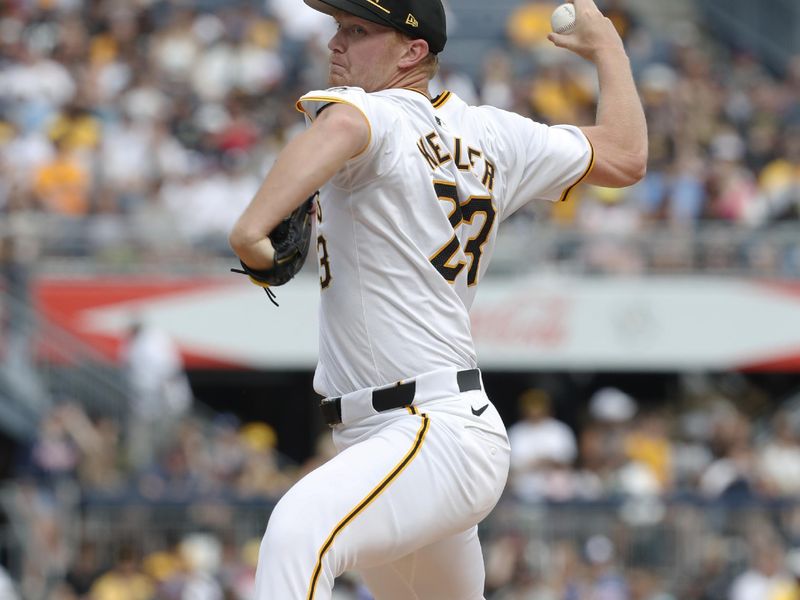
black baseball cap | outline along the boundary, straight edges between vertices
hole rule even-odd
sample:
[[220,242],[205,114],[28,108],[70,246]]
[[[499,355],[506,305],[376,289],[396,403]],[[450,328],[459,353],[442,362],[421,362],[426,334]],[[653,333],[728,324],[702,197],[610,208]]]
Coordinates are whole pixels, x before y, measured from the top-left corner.
[[427,41],[431,52],[437,54],[443,50],[447,41],[445,12],[440,0],[303,0],[306,4],[318,11],[332,15],[338,10],[381,25],[392,27],[413,38]]

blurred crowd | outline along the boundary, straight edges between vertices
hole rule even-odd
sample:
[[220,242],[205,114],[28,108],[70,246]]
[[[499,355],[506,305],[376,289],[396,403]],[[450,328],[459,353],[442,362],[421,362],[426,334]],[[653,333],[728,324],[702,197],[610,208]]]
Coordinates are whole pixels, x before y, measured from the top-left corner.
[[[794,240],[800,209],[800,57],[788,57],[783,70],[771,70],[743,48],[731,48],[713,39],[694,19],[672,23],[659,32],[645,26],[634,11],[636,3],[619,0],[598,1],[624,38],[647,116],[650,145],[647,177],[639,184],[623,191],[582,186],[577,200],[536,213],[551,227],[556,225],[572,234],[545,257],[548,262],[573,261],[585,272],[639,273],[646,270],[663,272],[707,270],[716,272],[751,271],[776,276],[797,277],[800,272],[800,250]],[[552,49],[544,39],[553,3],[542,0],[524,3],[512,16],[508,27],[512,49],[529,51],[532,63],[529,76],[519,79],[505,106],[546,122],[592,123],[597,91],[592,67]],[[491,91],[496,67],[492,64],[481,89]],[[493,95],[483,99],[498,102]]]
[[300,93],[325,81],[325,39],[333,29],[332,20],[294,1],[255,2],[81,1],[62,0],[50,2],[4,2],[0,8],[0,212],[7,215],[52,215],[66,228],[45,241],[56,252],[124,259],[127,251],[146,259],[148,252],[185,256],[222,251],[230,225],[253,194],[274,155],[294,127],[303,126],[293,105]]
[[295,480],[334,454],[328,436],[321,436],[316,454],[300,465],[278,452],[275,430],[264,422],[241,422],[232,414],[187,414],[149,440],[155,447],[150,460],[143,463],[136,445],[126,444],[125,430],[115,418],[91,416],[76,403],[62,403],[53,408],[42,421],[37,438],[17,467],[17,478],[0,503],[13,518],[12,530],[23,542],[19,578],[24,598],[60,600],[175,599],[249,599],[251,592],[260,539],[270,508]]
[[[744,49],[729,49],[715,41],[694,22],[675,22],[660,34],[642,25],[634,11],[635,5],[619,0],[599,2],[625,40],[647,115],[650,150],[648,176],[641,185],[627,192],[594,192],[594,201],[611,206],[632,199],[628,219],[658,220],[676,225],[691,225],[704,218],[754,228],[779,221],[797,221],[799,212],[800,140],[800,57],[788,57],[785,70],[777,74]],[[522,103],[512,106],[545,122],[567,122],[590,123],[593,117],[596,96],[591,67],[567,59],[543,41],[553,4],[542,1],[524,3],[511,19],[510,33],[514,46],[532,49],[536,66],[531,79],[524,81]],[[608,220],[593,211],[575,218],[602,221]],[[635,225],[619,222],[618,227]]]
[[[88,255],[120,264],[167,256],[189,259],[228,252],[225,237],[233,220],[251,197],[283,142],[303,125],[293,103],[300,94],[325,85],[331,20],[295,0],[184,1],[43,0],[3,2],[0,14],[0,212],[7,216],[49,215],[59,224],[46,229],[40,244],[56,255]],[[625,39],[648,117],[651,146],[648,178],[625,192],[586,187],[574,202],[523,212],[537,220],[590,236],[628,236],[660,230],[665,223],[685,233],[704,220],[750,231],[785,222],[797,223],[800,210],[800,57],[790,58],[784,70],[769,69],[746,52],[714,43],[690,21],[659,31],[644,26],[631,3],[609,0],[600,2]],[[476,57],[444,57],[433,91],[450,88],[469,102],[493,104],[550,123],[592,124],[598,94],[591,66],[544,40],[555,0],[521,1],[488,53],[476,49]],[[796,274],[797,247],[752,242],[739,251],[746,256],[726,256],[720,242],[702,250],[701,256],[686,256],[683,243],[633,252],[623,243],[596,242],[579,251],[589,270],[633,271],[649,266],[725,266],[725,261],[749,260],[759,267]],[[486,36],[484,31],[466,31],[458,14],[473,4],[450,3],[453,37]]]
[[[554,501],[595,500],[617,496],[657,497],[695,494],[707,499],[791,498],[800,497],[800,408],[794,400],[783,407],[770,406],[766,397],[751,389],[745,392],[753,396],[731,398],[712,392],[696,398],[688,394],[653,407],[641,407],[632,396],[617,388],[607,387],[597,390],[588,400],[587,413],[578,430],[555,418],[550,394],[541,389],[529,389],[520,398],[520,420],[511,426],[509,432],[512,447],[511,490],[517,498],[527,501]],[[764,402],[762,419],[754,419],[745,407],[747,402]]]
[[0,535],[0,564],[10,565],[25,600],[119,600],[180,599],[213,600],[250,598],[260,539],[273,504],[298,479],[335,454],[329,432],[321,433],[311,456],[299,463],[279,452],[276,429],[264,421],[245,421],[231,413],[218,412],[196,401],[176,345],[162,330],[135,318],[119,351],[119,364],[127,390],[127,405],[98,405],[59,394],[44,413],[30,445],[19,445],[10,479],[0,490]]
[[[734,377],[725,382],[687,378],[678,396],[656,402],[639,399],[616,387],[601,387],[579,401],[577,411],[557,404],[547,386],[526,388],[518,398],[518,418],[508,423],[513,459],[506,494],[482,531],[487,563],[487,599],[502,600],[796,600],[800,599],[800,405],[793,397],[780,406],[748,382]],[[25,598],[71,600],[250,598],[259,543],[272,504],[302,475],[334,455],[329,433],[321,433],[314,455],[300,465],[279,453],[275,430],[264,422],[241,422],[235,416],[191,408],[150,438],[153,450],[146,460],[127,437],[136,433],[113,418],[89,414],[75,402],[57,404],[41,422],[38,435],[18,465],[16,484],[0,498],[16,534],[24,543],[19,577]],[[357,580],[343,578],[337,593],[342,600],[369,599]]]
[[527,389],[519,397],[519,419],[509,427],[512,455],[507,497],[493,513],[492,535],[487,544],[487,585],[494,599],[568,600],[601,598],[611,600],[797,600],[800,596],[800,450],[800,397],[776,406],[762,393],[735,377],[722,386],[708,385],[708,380],[688,378],[680,394],[663,402],[642,402],[619,388],[605,387],[595,390],[578,411],[560,410],[571,423],[558,420],[552,394],[544,388]]

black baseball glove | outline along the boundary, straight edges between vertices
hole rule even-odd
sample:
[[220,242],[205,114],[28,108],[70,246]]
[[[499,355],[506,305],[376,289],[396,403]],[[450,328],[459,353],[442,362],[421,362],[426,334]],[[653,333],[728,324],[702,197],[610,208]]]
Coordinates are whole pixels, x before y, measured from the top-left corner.
[[247,266],[244,262],[240,261],[242,269],[231,269],[232,272],[247,275],[254,284],[264,289],[272,302],[277,305],[274,294],[269,288],[283,285],[292,279],[300,270],[304,264],[309,250],[312,231],[312,224],[314,204],[318,192],[310,197],[279,224],[275,228],[268,236],[275,251],[274,258],[274,264],[270,269],[262,270],[256,270]]

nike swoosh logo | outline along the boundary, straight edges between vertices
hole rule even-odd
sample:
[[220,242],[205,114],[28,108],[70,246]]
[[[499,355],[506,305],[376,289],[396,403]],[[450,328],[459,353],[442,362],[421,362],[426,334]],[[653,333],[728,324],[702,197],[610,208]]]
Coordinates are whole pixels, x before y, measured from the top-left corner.
[[476,417],[480,417],[486,410],[489,406],[489,404],[487,404],[482,407],[478,409],[471,407],[472,414],[476,416]]

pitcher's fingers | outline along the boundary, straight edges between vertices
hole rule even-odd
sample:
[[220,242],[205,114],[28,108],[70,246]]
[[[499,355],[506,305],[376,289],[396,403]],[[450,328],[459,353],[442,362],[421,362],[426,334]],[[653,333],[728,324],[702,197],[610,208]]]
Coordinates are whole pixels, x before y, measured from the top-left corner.
[[567,48],[569,40],[569,36],[552,32],[547,35],[547,39],[553,43],[556,46],[560,48]]

